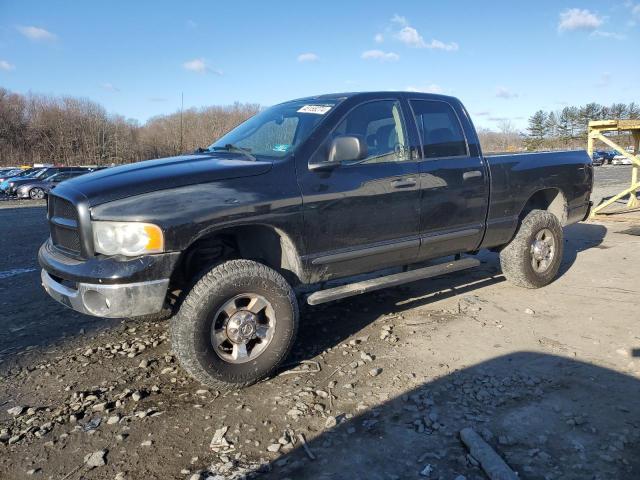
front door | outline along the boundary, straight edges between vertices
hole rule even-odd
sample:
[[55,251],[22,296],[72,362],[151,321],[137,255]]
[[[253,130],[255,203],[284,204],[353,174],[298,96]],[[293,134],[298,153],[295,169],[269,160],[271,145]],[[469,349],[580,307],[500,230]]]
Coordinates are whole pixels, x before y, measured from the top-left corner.
[[[361,103],[349,111],[331,132],[325,142],[329,143],[338,135],[357,135],[366,140],[368,153],[365,159],[354,162],[347,162],[329,171],[312,171],[305,164],[299,168],[300,185],[302,190],[306,251],[305,260],[316,281],[371,271],[388,266],[410,263],[415,260],[419,246],[420,195],[419,186],[419,162],[410,158],[405,117],[398,97]],[[318,152],[327,150],[320,148]]]
[[414,115],[422,147],[422,157],[420,178],[421,186],[421,245],[418,259],[422,260],[472,250],[478,247],[482,240],[487,210],[489,187],[487,174],[484,163],[477,145],[469,145],[469,140],[476,141],[475,137],[467,140],[460,120],[463,110],[457,112],[451,104],[442,100],[410,99],[409,103]]

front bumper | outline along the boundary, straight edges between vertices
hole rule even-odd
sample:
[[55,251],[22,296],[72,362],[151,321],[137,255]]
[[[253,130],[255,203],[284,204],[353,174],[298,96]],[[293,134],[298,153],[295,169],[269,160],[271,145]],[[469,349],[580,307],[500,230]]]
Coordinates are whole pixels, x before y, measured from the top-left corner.
[[163,307],[170,279],[157,280],[135,283],[115,285],[107,285],[83,283],[77,283],[74,288],[67,286],[53,278],[43,269],[41,273],[42,284],[47,293],[58,302],[79,312],[100,317],[115,318],[126,318],[158,313]]
[[152,314],[160,312],[164,305],[171,276],[180,256],[179,251],[133,258],[95,256],[89,259],[76,259],[63,254],[51,244],[50,238],[39,250],[38,259],[42,269],[42,284],[49,295],[62,304],[82,313],[103,317],[116,318],[125,318]]

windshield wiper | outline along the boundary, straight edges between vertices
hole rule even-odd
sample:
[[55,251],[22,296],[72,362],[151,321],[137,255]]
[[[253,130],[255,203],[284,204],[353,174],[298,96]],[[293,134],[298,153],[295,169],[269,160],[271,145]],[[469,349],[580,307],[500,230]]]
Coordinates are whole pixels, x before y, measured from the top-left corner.
[[251,154],[250,149],[236,146],[232,144],[227,144],[223,146],[214,146],[210,148],[213,150],[225,150],[231,152],[235,152],[240,153],[244,155],[252,161],[256,161],[256,157]]

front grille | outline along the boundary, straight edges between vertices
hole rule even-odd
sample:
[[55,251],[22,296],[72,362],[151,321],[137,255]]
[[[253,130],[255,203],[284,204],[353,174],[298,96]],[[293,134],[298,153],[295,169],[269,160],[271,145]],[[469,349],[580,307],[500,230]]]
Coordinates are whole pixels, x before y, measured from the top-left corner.
[[59,197],[51,196],[52,205],[52,209],[49,216],[54,216],[77,221],[77,211],[72,203]]
[[80,254],[81,249],[81,245],[79,232],[75,229],[70,229],[54,225],[51,225],[51,236],[53,245],[75,254]]
[[76,207],[70,202],[54,195],[49,195],[49,203],[48,208],[52,243],[55,247],[75,255],[80,255],[81,251],[81,240],[78,221],[78,216]]

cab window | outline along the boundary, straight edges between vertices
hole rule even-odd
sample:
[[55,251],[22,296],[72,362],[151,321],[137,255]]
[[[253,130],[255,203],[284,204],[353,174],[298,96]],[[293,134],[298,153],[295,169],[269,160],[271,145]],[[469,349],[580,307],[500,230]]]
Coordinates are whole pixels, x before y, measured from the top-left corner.
[[466,143],[462,128],[453,108],[448,103],[441,101],[417,100],[411,100],[410,103],[415,117],[416,123],[421,139],[424,158],[452,157],[468,155]]

